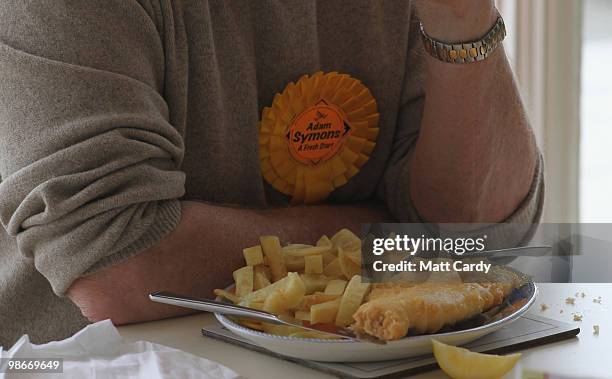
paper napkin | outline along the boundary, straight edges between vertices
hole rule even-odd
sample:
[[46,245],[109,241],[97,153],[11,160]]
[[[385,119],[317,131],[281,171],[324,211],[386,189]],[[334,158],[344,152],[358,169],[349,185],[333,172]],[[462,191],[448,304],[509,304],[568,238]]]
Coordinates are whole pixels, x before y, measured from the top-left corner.
[[[60,378],[96,378],[100,379],[113,378],[139,379],[192,378],[228,379],[241,378],[237,373],[215,362],[172,348],[145,341],[125,343],[110,320],[105,320],[88,326],[68,339],[37,345],[31,343],[27,335],[22,336],[9,351],[3,351],[0,347],[0,356],[6,368],[8,362],[6,358],[17,359],[21,358],[36,359],[63,358],[63,373],[29,372],[27,378],[53,379]],[[0,379],[13,379],[24,378],[24,374],[12,373],[0,373]]]

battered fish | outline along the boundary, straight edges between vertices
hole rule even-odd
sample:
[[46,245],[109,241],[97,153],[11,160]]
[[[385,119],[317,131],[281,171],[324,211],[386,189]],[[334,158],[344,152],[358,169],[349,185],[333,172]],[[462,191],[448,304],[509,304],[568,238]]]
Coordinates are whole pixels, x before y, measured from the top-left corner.
[[354,315],[355,322],[351,328],[358,333],[365,333],[387,341],[402,338],[409,332],[416,334],[435,333],[445,326],[454,324],[472,317],[502,303],[505,297],[522,282],[516,274],[504,270],[503,273],[497,270],[494,275],[496,280],[490,281],[494,276],[477,278],[479,282],[463,283],[448,283],[428,282],[416,284],[398,283],[390,283],[373,286],[366,303],[362,304]]

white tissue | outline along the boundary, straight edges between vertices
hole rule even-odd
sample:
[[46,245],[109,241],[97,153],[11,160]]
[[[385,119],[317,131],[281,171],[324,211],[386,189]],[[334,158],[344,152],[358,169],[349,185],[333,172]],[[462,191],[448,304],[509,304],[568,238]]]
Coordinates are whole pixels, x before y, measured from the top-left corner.
[[[70,338],[41,345],[31,344],[27,335],[22,336],[9,351],[3,351],[0,347],[0,358],[63,358],[63,373],[43,373],[27,374],[28,378],[38,379],[92,378],[104,379],[108,378],[145,379],[179,378],[232,379],[240,377],[237,373],[217,363],[179,350],[145,341],[124,343],[117,330],[109,319],[87,326]],[[0,374],[0,379],[16,379],[25,378],[24,374],[10,373]]]

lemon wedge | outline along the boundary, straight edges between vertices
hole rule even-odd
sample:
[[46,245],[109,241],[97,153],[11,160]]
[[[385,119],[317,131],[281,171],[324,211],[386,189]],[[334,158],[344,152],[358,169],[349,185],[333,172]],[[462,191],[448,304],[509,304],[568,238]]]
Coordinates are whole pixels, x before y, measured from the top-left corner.
[[444,344],[432,339],[434,355],[441,369],[453,379],[496,379],[500,378],[510,371],[515,366],[521,355],[520,353],[502,356],[472,352],[464,348],[457,347]]

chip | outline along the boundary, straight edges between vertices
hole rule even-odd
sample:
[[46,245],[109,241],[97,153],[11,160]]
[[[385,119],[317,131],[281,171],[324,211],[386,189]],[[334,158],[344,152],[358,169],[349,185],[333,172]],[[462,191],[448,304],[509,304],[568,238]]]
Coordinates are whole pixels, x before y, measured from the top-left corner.
[[311,318],[310,322],[313,324],[322,323],[334,323],[340,306],[341,299],[336,299],[334,300],[314,305],[311,307],[310,314]]
[[253,291],[253,266],[245,266],[233,272],[234,280],[236,284],[235,291],[237,296],[240,297],[247,295]]
[[340,302],[340,306],[335,320],[335,324],[342,327],[350,325],[353,321],[353,315],[361,305],[370,288],[370,283],[362,283],[362,278],[358,275],[354,275],[347,285]]
[[243,255],[248,266],[253,266],[262,265],[264,262],[262,249],[260,245],[255,245],[257,246],[250,247],[243,250]]
[[270,269],[272,276],[273,281],[277,281],[281,279],[287,275],[287,271],[281,250],[281,246],[278,237],[274,236],[261,236],[260,239],[261,245],[263,252],[267,258],[267,263]]
[[332,295],[342,295],[345,289],[347,284],[346,280],[339,279],[335,279],[329,281],[324,291],[325,294]]
[[323,259],[322,255],[310,255],[304,257],[305,265],[304,272],[307,274],[323,274]]

